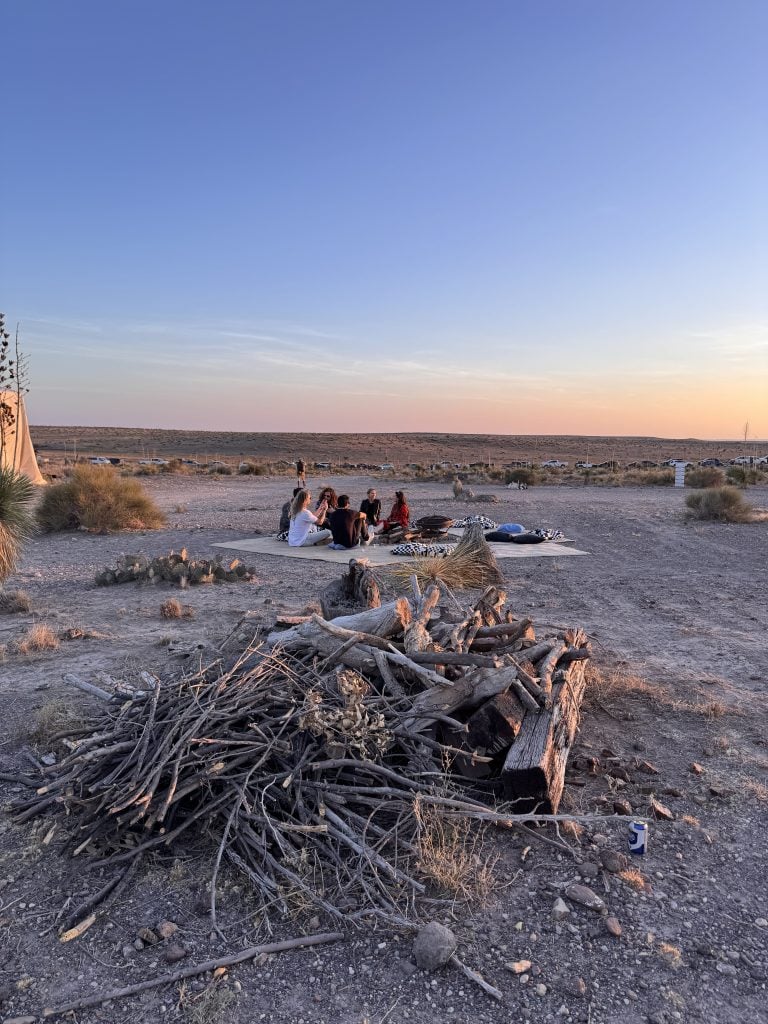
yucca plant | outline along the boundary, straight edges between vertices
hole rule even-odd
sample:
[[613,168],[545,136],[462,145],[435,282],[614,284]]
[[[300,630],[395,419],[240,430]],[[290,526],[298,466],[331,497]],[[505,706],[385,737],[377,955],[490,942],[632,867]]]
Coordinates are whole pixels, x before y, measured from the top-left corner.
[[35,518],[32,506],[34,495],[34,488],[29,478],[18,473],[10,467],[1,467],[0,472],[0,585],[15,572],[23,544],[35,531]]

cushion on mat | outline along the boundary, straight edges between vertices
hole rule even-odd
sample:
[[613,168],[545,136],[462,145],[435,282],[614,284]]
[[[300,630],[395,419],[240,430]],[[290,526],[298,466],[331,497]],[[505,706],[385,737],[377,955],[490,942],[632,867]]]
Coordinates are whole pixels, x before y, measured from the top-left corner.
[[509,535],[511,542],[519,544],[536,544],[544,542],[547,538],[546,538],[535,533],[527,533],[523,534],[517,534]]
[[521,524],[517,523],[507,523],[505,524],[499,525],[498,530],[510,534],[521,534],[527,532],[525,527]]

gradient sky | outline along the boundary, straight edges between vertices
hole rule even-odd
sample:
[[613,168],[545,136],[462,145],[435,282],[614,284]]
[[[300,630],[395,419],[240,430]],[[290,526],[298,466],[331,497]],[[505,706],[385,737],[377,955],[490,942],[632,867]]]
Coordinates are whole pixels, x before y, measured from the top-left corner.
[[0,197],[0,307],[20,332],[31,362],[31,422],[256,430],[422,430],[737,437],[748,418],[754,436],[768,437],[768,8],[764,0],[672,0],[626,4],[611,0],[272,0],[1,0],[2,54]]

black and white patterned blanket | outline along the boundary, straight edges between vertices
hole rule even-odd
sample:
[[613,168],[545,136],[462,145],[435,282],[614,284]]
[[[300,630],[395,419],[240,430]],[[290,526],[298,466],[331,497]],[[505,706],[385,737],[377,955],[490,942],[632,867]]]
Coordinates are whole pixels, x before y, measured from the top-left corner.
[[485,515],[477,514],[469,515],[453,522],[453,528],[465,528],[476,524],[481,526],[485,530],[493,530],[497,528],[497,523]]
[[445,557],[454,549],[455,545],[442,543],[432,544],[417,542],[405,542],[394,546],[391,550],[391,554],[410,556],[424,556]]

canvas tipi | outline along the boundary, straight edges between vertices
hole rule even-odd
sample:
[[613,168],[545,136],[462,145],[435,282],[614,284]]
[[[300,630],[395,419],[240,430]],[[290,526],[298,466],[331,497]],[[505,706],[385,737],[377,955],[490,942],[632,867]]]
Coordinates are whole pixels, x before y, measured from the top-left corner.
[[0,464],[4,468],[14,468],[19,473],[27,476],[33,484],[45,484],[45,480],[40,472],[30,436],[28,422],[23,398],[12,391],[0,391],[0,411],[9,413],[3,417],[5,421],[1,432]]

